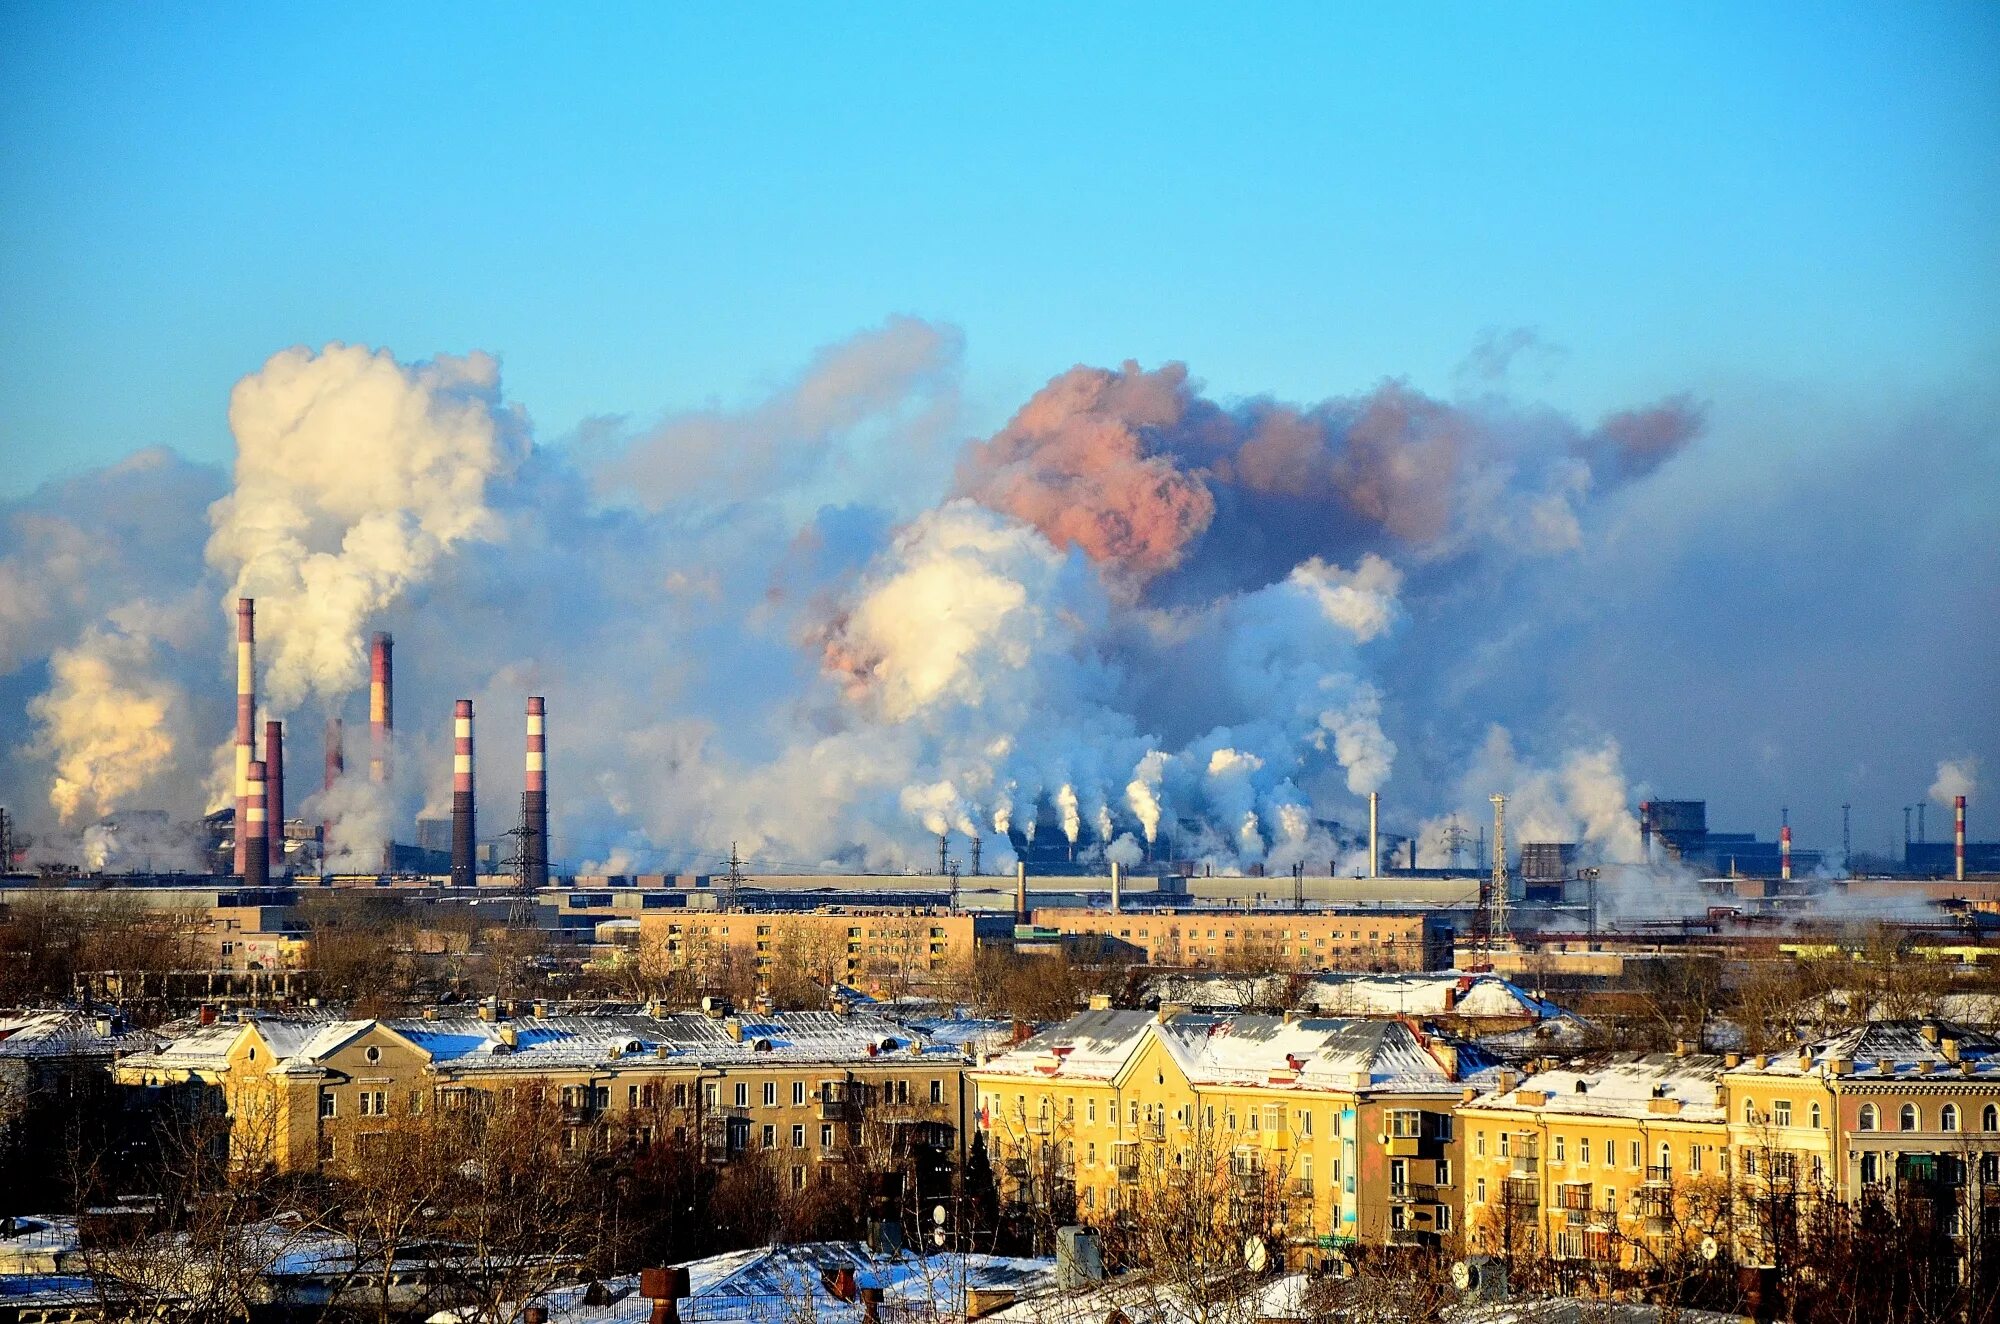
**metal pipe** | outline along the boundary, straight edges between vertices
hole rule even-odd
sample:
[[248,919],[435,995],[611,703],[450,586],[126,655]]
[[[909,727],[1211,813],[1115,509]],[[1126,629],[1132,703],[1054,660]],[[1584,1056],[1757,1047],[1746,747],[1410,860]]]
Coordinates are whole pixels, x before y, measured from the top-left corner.
[[475,819],[473,705],[470,699],[460,699],[455,704],[454,727],[451,882],[456,887],[475,887]]

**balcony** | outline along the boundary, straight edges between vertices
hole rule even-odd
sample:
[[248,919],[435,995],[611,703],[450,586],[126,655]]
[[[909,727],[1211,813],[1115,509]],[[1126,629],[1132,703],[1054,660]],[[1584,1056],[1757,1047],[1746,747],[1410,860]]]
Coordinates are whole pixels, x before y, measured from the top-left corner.
[[1562,1183],[1557,1185],[1558,1207],[1568,1213],[1589,1213],[1592,1209],[1592,1187],[1586,1183]]
[[1290,1194],[1294,1199],[1309,1201],[1315,1197],[1315,1187],[1313,1178],[1296,1178],[1290,1185]]
[[834,1122],[850,1122],[859,1119],[860,1111],[858,1101],[844,1096],[829,1097],[822,1095],[818,1102],[818,1116],[821,1121]]
[[1436,1240],[1435,1234],[1429,1231],[1405,1227],[1407,1228],[1393,1228],[1388,1231],[1388,1244],[1393,1247],[1422,1247],[1435,1244]]
[[1438,1189],[1434,1184],[1409,1182],[1392,1182],[1389,1189],[1389,1199],[1392,1203],[1405,1204],[1434,1204],[1438,1202]]
[[1501,1191],[1503,1203],[1520,1208],[1529,1208],[1538,1207],[1540,1202],[1539,1182],[1532,1178],[1511,1177],[1502,1180]]
[[1292,1134],[1287,1128],[1265,1129],[1260,1134],[1260,1144],[1266,1151],[1285,1151],[1292,1148]]
[[1139,1162],[1135,1159],[1127,1161],[1120,1161],[1115,1164],[1116,1180],[1121,1183],[1130,1185],[1138,1183],[1140,1172]]
[[1671,1168],[1663,1165],[1653,1165],[1645,1167],[1645,1184],[1652,1186],[1663,1186],[1671,1184]]

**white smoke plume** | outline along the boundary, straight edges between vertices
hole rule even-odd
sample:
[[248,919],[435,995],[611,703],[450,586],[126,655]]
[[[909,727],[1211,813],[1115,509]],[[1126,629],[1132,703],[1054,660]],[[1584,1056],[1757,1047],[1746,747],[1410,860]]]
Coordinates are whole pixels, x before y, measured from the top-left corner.
[[1969,801],[1975,794],[1980,761],[1975,757],[1957,758],[1938,762],[1936,776],[1928,792],[1930,799],[1942,805],[1952,806],[1957,796],[1965,796]]

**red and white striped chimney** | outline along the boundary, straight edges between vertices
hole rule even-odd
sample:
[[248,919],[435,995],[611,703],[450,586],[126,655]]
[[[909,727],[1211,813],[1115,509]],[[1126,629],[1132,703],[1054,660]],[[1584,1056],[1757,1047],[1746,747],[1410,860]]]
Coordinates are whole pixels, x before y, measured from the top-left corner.
[[268,720],[265,724],[265,751],[267,814],[268,866],[272,875],[282,877],[286,867],[284,839],[285,799],[282,721]]
[[246,887],[255,888],[269,885],[269,856],[267,838],[266,767],[263,761],[251,760],[246,767],[246,831],[244,838],[248,844],[243,881]]
[[239,598],[237,605],[236,665],[237,671],[237,712],[235,750],[235,844],[232,871],[240,876],[245,873],[247,862],[248,769],[255,757],[254,598]]
[[475,831],[473,701],[461,698],[455,704],[454,731],[452,826],[451,885],[461,887],[475,887]]
[[[377,632],[372,636],[370,666],[370,711],[371,733],[370,781],[377,785],[388,785],[392,776],[393,692],[392,636],[386,632]],[[393,831],[382,842],[381,871],[386,874],[394,872]]]
[[[324,737],[324,766],[323,791],[331,793],[344,773],[344,723],[340,716],[334,715],[327,718]],[[328,873],[327,862],[330,852],[331,819],[324,819],[321,826],[321,873]]]
[[531,696],[526,701],[526,747],[523,807],[523,825],[525,832],[521,846],[527,885],[537,888],[547,885],[549,856],[547,822],[545,704],[542,696]]
[[1961,794],[1954,797],[1955,827],[1955,876],[1958,881],[1964,881],[1966,870],[1966,817],[1967,797]]
[[1788,824],[1781,828],[1780,838],[1781,878],[1788,881],[1792,878],[1792,831]]

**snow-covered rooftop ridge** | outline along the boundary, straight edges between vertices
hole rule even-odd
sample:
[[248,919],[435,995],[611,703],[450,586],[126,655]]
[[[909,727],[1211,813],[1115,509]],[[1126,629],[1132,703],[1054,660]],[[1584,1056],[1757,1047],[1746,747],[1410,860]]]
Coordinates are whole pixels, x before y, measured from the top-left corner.
[[1967,1075],[1986,1080],[2000,1078],[2000,1034],[1943,1020],[1869,1021],[1796,1048],[1770,1054],[1761,1059],[1747,1059],[1734,1069],[1739,1072],[1786,1076],[1837,1074],[1848,1077],[1912,1079],[1932,1075]]
[[1257,1015],[1184,1014],[1160,1016],[1141,1011],[1092,1010],[1048,1029],[988,1062],[984,1069],[1002,1074],[1093,1080],[1113,1080],[1148,1042],[1160,1041],[1191,1082],[1317,1089],[1379,1089],[1451,1092],[1495,1069],[1494,1060],[1473,1045],[1432,1036],[1403,1021]]
[[1520,1108],[1567,1115],[1622,1117],[1666,1113],[1687,1120],[1726,1121],[1719,1090],[1725,1066],[1723,1057],[1705,1054],[1619,1053],[1592,1056],[1529,1075],[1511,1089],[1491,1091],[1468,1105],[1475,1108]]
[[1157,977],[1148,984],[1149,998],[1210,1009],[1294,1006],[1333,1015],[1362,1016],[1457,1016],[1469,1018],[1537,1018],[1564,1014],[1562,1008],[1493,973],[1463,973],[1455,970],[1398,974],[1322,973],[1310,975],[1177,974]]
[[46,1009],[0,1010],[0,1057],[105,1056],[151,1045],[153,1036],[129,1026],[121,1017],[109,1011],[101,1013],[62,1008]]

